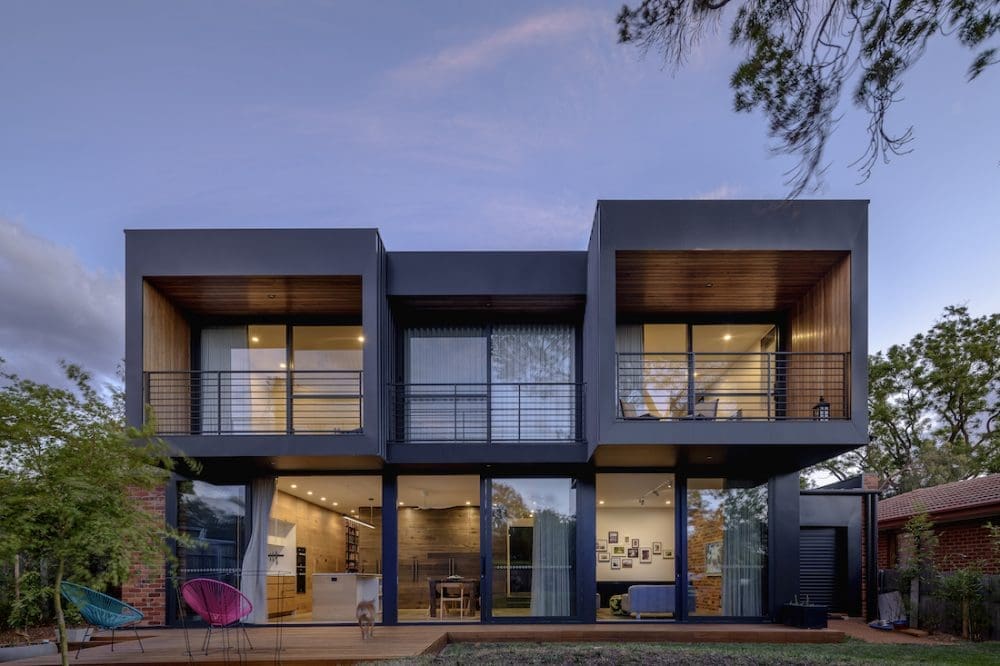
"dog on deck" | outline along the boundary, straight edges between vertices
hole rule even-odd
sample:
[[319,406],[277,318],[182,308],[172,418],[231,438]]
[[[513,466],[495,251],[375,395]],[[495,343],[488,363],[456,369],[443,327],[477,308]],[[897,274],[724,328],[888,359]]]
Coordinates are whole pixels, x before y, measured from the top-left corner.
[[365,600],[358,603],[356,613],[359,626],[362,636],[362,640],[368,639],[373,637],[373,630],[376,617],[376,612],[374,602]]

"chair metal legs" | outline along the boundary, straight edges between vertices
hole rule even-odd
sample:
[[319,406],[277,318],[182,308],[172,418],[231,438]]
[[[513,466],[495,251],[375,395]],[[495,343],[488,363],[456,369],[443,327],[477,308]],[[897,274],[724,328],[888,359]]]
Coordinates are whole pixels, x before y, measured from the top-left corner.
[[78,649],[75,658],[78,659],[83,646],[86,642],[89,635],[90,636],[93,628],[89,626],[85,629],[85,633],[83,639],[78,646]]
[[132,628],[137,640],[139,644],[140,650],[143,654],[144,653],[144,649],[141,642],[141,639],[135,626],[134,624]]
[[240,626],[247,641],[250,650],[253,650],[254,648],[247,632],[245,627],[245,623],[241,621]]
[[[203,644],[203,651],[207,656],[214,625],[209,625]],[[250,649],[253,650],[254,648],[245,627],[244,622],[239,622],[239,629],[242,630],[244,636]],[[229,626],[225,627],[222,627],[224,643],[224,649],[226,650],[230,649],[229,644],[228,632]]]

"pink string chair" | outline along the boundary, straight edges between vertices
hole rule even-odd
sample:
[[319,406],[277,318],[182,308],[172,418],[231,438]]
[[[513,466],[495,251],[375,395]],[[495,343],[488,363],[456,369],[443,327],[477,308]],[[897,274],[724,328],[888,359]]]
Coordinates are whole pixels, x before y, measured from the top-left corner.
[[213,628],[225,629],[235,623],[239,623],[250,649],[254,649],[242,621],[253,612],[253,605],[247,597],[236,588],[226,583],[214,579],[198,578],[185,582],[181,588],[181,593],[187,605],[209,625],[203,645],[203,650],[207,656]]

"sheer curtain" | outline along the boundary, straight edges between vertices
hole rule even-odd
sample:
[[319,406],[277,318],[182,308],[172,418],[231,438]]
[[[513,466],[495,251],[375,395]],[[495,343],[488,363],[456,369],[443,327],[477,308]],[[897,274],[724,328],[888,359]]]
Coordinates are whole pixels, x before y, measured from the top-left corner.
[[[236,396],[245,396],[249,393],[238,385],[247,381],[246,376],[234,381],[229,371],[249,369],[246,352],[249,346],[247,326],[205,327],[201,333],[201,379],[200,383],[201,399],[201,432],[205,434],[233,432],[246,417],[249,405],[233,404]],[[219,375],[211,371],[223,371]],[[244,350],[242,354],[233,351]]]
[[727,616],[761,616],[764,612],[763,595],[764,573],[766,566],[766,514],[767,500],[764,486],[747,489],[729,490],[723,502],[724,536],[723,569],[723,614]]
[[618,398],[625,402],[636,406],[642,412],[646,412],[645,398],[643,394],[644,374],[642,357],[633,354],[642,354],[644,350],[643,328],[642,324],[621,324],[616,326],[616,351],[619,355],[616,373],[618,384]]
[[486,439],[486,425],[487,339],[483,329],[468,327],[409,328],[406,334],[408,355],[405,381],[409,384],[408,393],[396,404],[405,411],[406,439],[435,441],[482,440]]
[[573,551],[575,543],[575,521],[563,516],[552,510],[547,509],[536,512],[534,519],[532,551],[531,616],[565,617],[572,614],[572,602],[574,578]]
[[242,564],[240,588],[253,605],[253,612],[247,619],[252,623],[263,624],[268,622],[267,599],[267,581],[266,576],[268,567],[267,550],[267,540],[271,508],[275,493],[276,481],[274,477],[253,479],[250,485],[251,493],[251,523],[249,540]]
[[569,440],[575,438],[577,401],[575,382],[575,331],[571,325],[518,325],[494,327],[490,358],[492,438],[496,440]]

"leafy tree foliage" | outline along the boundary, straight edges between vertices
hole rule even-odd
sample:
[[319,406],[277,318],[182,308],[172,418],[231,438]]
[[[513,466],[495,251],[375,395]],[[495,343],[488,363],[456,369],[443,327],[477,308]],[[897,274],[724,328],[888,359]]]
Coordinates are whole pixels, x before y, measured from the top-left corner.
[[869,358],[869,399],[870,443],[865,449],[849,453],[817,466],[843,479],[862,470],[877,472],[890,494],[1000,471],[1000,313],[973,318],[965,307],[951,306],[928,332],[915,336],[907,345],[896,345]]
[[643,0],[637,5],[623,7],[617,18],[619,41],[659,50],[667,61],[680,66],[702,38],[717,31],[727,7],[736,8],[729,35],[731,45],[746,54],[730,79],[736,111],[764,110],[776,152],[799,156],[798,166],[787,173],[792,197],[821,186],[826,146],[835,126],[844,88],[852,84],[851,101],[869,115],[868,146],[857,162],[862,177],[867,180],[877,162],[907,152],[913,127],[893,132],[888,126],[889,110],[900,97],[904,75],[921,57],[932,36],[950,36],[975,53],[967,73],[971,81],[1000,58],[997,47],[988,44],[1000,29],[1000,0],[828,0],[824,2],[797,0]]
[[160,566],[169,554],[169,540],[177,536],[164,525],[162,518],[149,514],[130,497],[129,489],[153,489],[165,484],[173,465],[167,445],[155,437],[151,423],[140,430],[125,425],[123,393],[114,390],[109,398],[94,388],[90,375],[75,365],[67,365],[64,370],[73,388],[58,388],[24,379],[0,369],[0,498],[0,553],[22,553],[35,562],[45,562],[53,576],[51,594],[59,629],[63,663],[68,664],[65,613],[59,591],[63,579],[98,587],[122,584],[137,565]]

